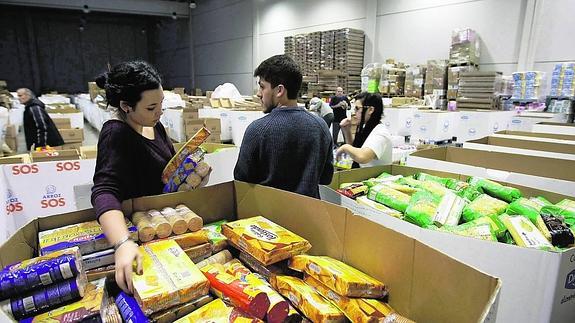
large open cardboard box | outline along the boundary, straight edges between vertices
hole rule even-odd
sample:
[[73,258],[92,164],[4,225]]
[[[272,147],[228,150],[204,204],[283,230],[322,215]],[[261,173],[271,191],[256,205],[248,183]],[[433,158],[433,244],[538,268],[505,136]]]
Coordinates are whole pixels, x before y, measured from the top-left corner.
[[[394,165],[349,170],[335,173],[332,182],[329,186],[320,186],[320,194],[322,199],[348,208],[354,213],[423,242],[447,254],[501,279],[503,283],[496,322],[575,322],[575,292],[573,284],[575,280],[575,248],[559,252],[549,252],[519,247],[496,242],[491,242],[422,228],[397,218],[392,217],[375,209],[358,204],[353,200],[334,191],[341,183],[356,182],[377,176],[383,172],[395,175],[411,175],[422,172],[438,176],[466,180],[468,176],[445,172]],[[555,203],[566,197],[558,194],[512,184],[504,183],[506,185],[517,187],[527,196],[544,196]]]
[[571,135],[575,135],[575,124],[571,123],[567,123],[545,122],[540,122],[532,126],[532,130],[535,132],[539,132],[556,134]]
[[575,160],[575,141],[547,138],[525,136],[505,135],[500,135],[496,134],[490,136],[475,140],[470,141],[463,143],[463,148],[488,151],[492,151],[525,155],[562,159]]
[[[266,187],[237,182],[228,182],[223,184],[190,192],[169,194],[137,199],[124,203],[125,213],[129,213],[133,210],[146,210],[184,203],[203,217],[205,223],[223,219],[231,220],[262,215],[309,240],[313,247],[309,253],[319,255],[326,255],[342,260],[388,284],[390,294],[390,304],[399,312],[419,322],[467,322],[490,321],[496,317],[497,299],[501,284],[500,280],[481,272],[405,235],[378,225],[339,206],[303,196]],[[0,261],[2,266],[31,257],[37,252],[37,235],[38,231],[94,219],[94,214],[92,209],[34,220],[21,229],[0,247]]]
[[556,134],[552,133],[538,132],[515,131],[504,130],[506,131],[502,131],[496,132],[496,134],[501,135],[507,135],[522,136],[533,137],[550,138],[554,139],[571,140],[575,140],[575,135]]
[[479,176],[491,179],[535,188],[575,197],[575,173],[571,170],[575,169],[575,161],[562,159],[489,151],[485,151],[452,147],[442,147],[438,148],[418,151],[408,156],[406,162],[407,166],[424,168],[475,176]]

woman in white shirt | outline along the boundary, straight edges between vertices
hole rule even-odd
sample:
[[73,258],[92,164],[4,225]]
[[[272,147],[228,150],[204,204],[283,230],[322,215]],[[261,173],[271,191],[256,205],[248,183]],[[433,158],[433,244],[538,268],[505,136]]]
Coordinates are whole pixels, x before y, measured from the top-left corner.
[[341,121],[340,125],[342,129],[346,143],[339,148],[336,153],[336,159],[340,160],[344,153],[348,154],[354,162],[352,167],[368,167],[392,163],[392,152],[393,147],[389,132],[381,122],[383,111],[383,106],[382,97],[378,94],[364,92],[359,94],[355,98],[355,118],[358,124],[355,136],[355,138],[352,138],[351,129],[351,119],[347,118]]

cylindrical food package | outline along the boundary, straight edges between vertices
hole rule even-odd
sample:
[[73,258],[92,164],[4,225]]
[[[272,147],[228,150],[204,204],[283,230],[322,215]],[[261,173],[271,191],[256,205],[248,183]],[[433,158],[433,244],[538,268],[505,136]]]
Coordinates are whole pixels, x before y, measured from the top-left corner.
[[419,191],[420,191],[420,189],[412,187],[408,185],[405,185],[393,182],[387,182],[382,184],[384,185],[395,190],[399,192],[404,193],[410,196]]
[[420,187],[422,183],[422,182],[416,179],[412,176],[406,176],[408,177],[403,177],[398,180],[397,179],[397,183],[410,186],[414,188]]
[[401,212],[405,212],[409,204],[410,196],[404,193],[395,190],[389,187],[382,184],[383,185],[378,185],[371,188],[370,189],[367,195],[369,199],[385,205]]
[[259,319],[264,319],[270,304],[270,302],[267,295],[260,290],[249,284],[244,282],[225,272],[223,265],[213,264],[200,268],[210,283],[211,291],[220,298],[228,299],[231,303],[249,314],[254,316]]
[[446,187],[454,191],[459,192],[469,187],[470,186],[469,183],[452,179],[448,179],[447,184],[446,182]]
[[188,229],[193,232],[195,232],[201,230],[203,226],[203,219],[185,205],[183,204],[179,204],[175,208],[179,215],[186,221],[188,225]]
[[466,205],[466,200],[458,196],[454,192],[449,191],[441,198],[437,206],[436,211],[433,217],[433,223],[439,227],[446,225],[453,226],[458,225],[463,211]]
[[273,276],[271,280],[272,285],[280,294],[289,299],[292,304],[313,322],[328,322],[332,323],[341,322],[346,322],[345,315],[336,307],[317,293],[314,289],[298,278],[287,276]]
[[551,241],[551,235],[540,214],[541,207],[536,203],[531,200],[524,198],[520,198],[509,204],[506,213],[510,215],[521,215],[527,217],[541,232],[545,236],[547,240]]
[[341,310],[351,322],[363,323],[382,322],[413,323],[415,322],[400,315],[388,304],[378,300],[362,298],[350,298],[339,295],[331,290],[323,284],[309,275],[305,275],[304,282],[314,288],[320,295],[329,300]]
[[471,177],[469,180],[470,185],[478,187],[484,191],[485,193],[489,195],[507,202],[512,202],[522,196],[521,192],[515,188],[504,186],[500,184],[490,180],[478,177]]
[[172,234],[172,227],[165,217],[164,217],[160,211],[153,209],[146,212],[146,213],[149,218],[149,220],[153,227],[156,232],[157,238],[166,238]]
[[146,323],[150,322],[138,304],[135,298],[127,294],[122,291],[117,295],[115,302],[118,308],[124,322],[142,323]]
[[501,220],[507,228],[518,246],[552,251],[556,249],[553,246],[527,218],[522,216],[516,216],[502,215]]
[[439,183],[431,181],[423,181],[420,187],[421,189],[425,190],[434,195],[440,197],[442,197],[452,191],[443,186]]
[[404,215],[401,212],[388,207],[380,203],[371,200],[366,196],[361,196],[356,198],[356,201],[358,204],[365,205],[387,214],[388,215],[398,218],[400,218]]
[[440,231],[444,231],[453,233],[458,235],[470,237],[483,240],[492,241],[497,241],[497,238],[494,233],[489,223],[478,223],[475,221],[470,222],[455,226],[444,226],[440,228]]
[[0,272],[0,299],[4,299],[12,297],[43,286],[48,286],[55,283],[61,282],[79,275],[82,271],[82,258],[80,253],[78,247],[75,247],[58,251],[46,255],[27,260],[7,266]]
[[180,185],[177,190],[179,192],[191,191],[193,189],[189,184],[185,183],[184,183]]
[[245,282],[254,286],[259,289],[267,295],[271,304],[267,310],[266,321],[272,323],[281,323],[288,317],[289,311],[289,306],[288,302],[268,284],[265,279],[256,274],[253,273],[238,260],[234,259],[224,264],[226,272]]
[[161,210],[162,215],[165,217],[172,227],[172,230],[174,234],[179,235],[184,233],[187,232],[188,228],[187,222],[184,220],[176,210],[176,209],[170,207],[166,207]]
[[478,197],[467,205],[463,211],[463,218],[465,222],[469,222],[479,218],[483,216],[495,215],[496,216],[504,213],[507,208],[508,204],[505,202],[492,197],[486,194],[485,194]]
[[234,307],[226,305],[221,299],[216,299],[191,313],[174,322],[177,323],[217,322],[234,323],[258,323],[262,321],[249,315]]
[[397,175],[393,176],[388,174],[388,176],[379,177],[383,175],[381,175],[376,178],[372,178],[362,181],[361,183],[369,187],[375,186],[379,184],[391,182],[395,182],[399,180],[404,176],[400,175]]
[[186,254],[192,261],[196,263],[201,261],[207,258],[212,255],[212,249],[210,244],[209,243],[205,243],[205,244],[195,246],[184,250]]
[[162,173],[162,181],[166,184],[170,182],[183,182],[191,170],[192,172],[198,162],[202,160],[205,151],[199,147],[207,138],[211,134],[206,128],[202,128],[183,146],[169,162],[164,169]]
[[200,184],[202,181],[202,177],[201,177],[197,174],[194,172],[192,172],[192,173],[188,175],[186,179],[186,183],[193,189],[197,188]]
[[417,193],[413,195],[407,208],[405,212],[404,220],[417,225],[424,228],[428,227],[433,224],[433,218],[436,213],[437,207],[439,203],[439,199],[437,197],[426,191],[422,191]]
[[228,250],[223,250],[196,264],[197,267],[201,269],[207,266],[207,265],[216,264],[222,264],[222,265],[229,261],[233,259],[233,258],[231,254]]
[[538,210],[540,211],[542,207],[547,206],[553,205],[552,203],[545,198],[540,196],[538,197],[533,197],[529,199],[532,202],[538,205]]
[[[207,243],[210,243],[206,232],[202,231],[195,232],[190,232],[179,235],[174,235],[164,239],[174,240],[182,249],[186,249]],[[157,241],[159,240],[154,240]]]
[[471,202],[482,195],[483,195],[476,187],[472,186],[468,186],[460,190],[456,190],[456,194],[461,197],[466,199]]
[[342,262],[330,257],[322,256],[298,255],[290,259],[289,264],[289,268],[309,275],[316,279],[338,294],[347,297],[382,298],[387,294],[386,286],[381,282],[374,278]]
[[419,173],[416,175],[416,179],[420,181],[431,181],[436,182],[444,186],[445,187],[447,187],[447,183],[451,180],[449,179],[436,176],[424,173]]
[[565,223],[559,218],[550,215],[544,214],[541,215],[542,219],[546,226],[549,232],[551,237],[550,242],[555,246],[565,248],[563,247],[568,247],[574,244],[574,237],[573,233]]
[[145,212],[134,212],[132,216],[132,221],[138,230],[138,234],[139,240],[143,242],[147,242],[153,240],[156,234],[155,229],[151,222],[151,217],[147,216]]
[[58,307],[61,305],[70,301],[80,299],[84,294],[84,290],[87,282],[85,275],[81,275],[74,278],[59,282],[43,288],[36,289],[22,296],[18,296],[5,301],[1,305],[3,310],[12,316],[17,320],[21,320],[26,318],[31,317]]
[[198,163],[194,171],[197,174],[202,178],[206,177],[209,173],[211,168],[205,161],[201,161],[203,162]]

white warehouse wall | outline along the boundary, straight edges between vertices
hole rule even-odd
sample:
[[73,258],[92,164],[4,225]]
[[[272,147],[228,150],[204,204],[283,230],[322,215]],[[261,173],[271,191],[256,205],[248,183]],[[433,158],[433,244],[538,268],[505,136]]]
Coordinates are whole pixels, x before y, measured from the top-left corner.
[[[270,56],[283,53],[284,37],[304,33],[349,27],[366,31],[366,49],[373,48],[374,61],[381,61],[391,57],[407,63],[420,64],[430,59],[448,58],[451,33],[452,29],[468,27],[477,30],[481,40],[481,51],[480,66],[482,70],[497,70],[509,74],[517,70],[520,54],[528,46],[521,43],[528,6],[535,3],[540,8],[534,21],[534,32],[528,39],[535,44],[534,53],[529,62],[534,68],[550,74],[555,62],[575,61],[575,44],[569,37],[575,28],[575,21],[569,15],[575,11],[575,1],[570,0],[348,0],[204,0],[198,2],[198,8],[193,10],[194,63],[196,87],[211,89],[224,82],[234,82],[242,94],[251,94],[256,86],[252,74],[257,64]],[[372,23],[376,25],[374,31],[366,30]]]

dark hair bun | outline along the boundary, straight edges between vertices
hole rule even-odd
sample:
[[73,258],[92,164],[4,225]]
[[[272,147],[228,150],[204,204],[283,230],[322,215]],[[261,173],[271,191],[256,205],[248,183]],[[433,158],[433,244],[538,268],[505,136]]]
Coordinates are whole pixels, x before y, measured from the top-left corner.
[[106,88],[106,86],[108,79],[108,72],[106,72],[101,74],[94,80],[99,88],[104,89]]

